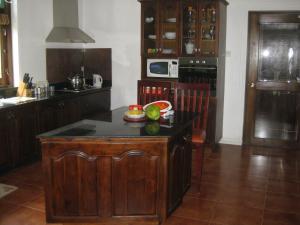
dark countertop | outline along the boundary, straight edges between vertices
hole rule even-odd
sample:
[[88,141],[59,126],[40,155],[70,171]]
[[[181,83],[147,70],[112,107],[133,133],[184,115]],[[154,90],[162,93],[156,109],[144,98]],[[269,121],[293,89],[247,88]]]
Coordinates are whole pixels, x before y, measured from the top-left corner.
[[41,139],[58,138],[101,138],[122,138],[133,137],[137,138],[154,137],[171,137],[175,135],[191,124],[195,115],[190,113],[184,112],[175,112],[175,115],[171,118],[167,120],[162,120],[162,119],[158,122],[154,121],[138,122],[127,122],[123,120],[124,113],[127,109],[127,107],[121,107],[110,112],[111,116],[109,120],[103,121],[99,118],[93,117],[71,124],[43,134],[42,134],[37,137]]
[[112,88],[110,87],[104,87],[100,88],[93,88],[85,90],[78,92],[73,92],[57,91],[52,95],[38,97],[37,96],[35,100],[29,101],[23,103],[15,104],[5,104],[2,106],[0,106],[0,111],[3,109],[7,109],[24,105],[29,104],[46,101],[51,100],[62,100],[75,97],[98,92],[102,91],[109,90]]

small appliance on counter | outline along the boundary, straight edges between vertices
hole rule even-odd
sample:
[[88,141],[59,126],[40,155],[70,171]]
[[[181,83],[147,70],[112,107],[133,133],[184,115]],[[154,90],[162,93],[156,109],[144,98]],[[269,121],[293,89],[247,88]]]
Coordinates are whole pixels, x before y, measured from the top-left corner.
[[93,74],[93,87],[97,88],[101,88],[103,83],[103,79],[101,75],[97,74]]

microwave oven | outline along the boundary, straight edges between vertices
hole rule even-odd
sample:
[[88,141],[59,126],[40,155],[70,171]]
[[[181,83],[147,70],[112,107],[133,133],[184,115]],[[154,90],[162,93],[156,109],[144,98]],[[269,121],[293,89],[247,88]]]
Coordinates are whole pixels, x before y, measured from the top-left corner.
[[178,78],[178,59],[147,59],[147,77],[151,77],[170,78]]

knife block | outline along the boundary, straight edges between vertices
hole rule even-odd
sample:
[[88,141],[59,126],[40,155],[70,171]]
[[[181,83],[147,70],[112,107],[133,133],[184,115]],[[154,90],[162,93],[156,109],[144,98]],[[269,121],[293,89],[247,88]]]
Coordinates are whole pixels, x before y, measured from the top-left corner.
[[31,97],[32,95],[31,90],[26,88],[26,84],[24,82],[20,82],[17,92],[17,96],[22,97]]

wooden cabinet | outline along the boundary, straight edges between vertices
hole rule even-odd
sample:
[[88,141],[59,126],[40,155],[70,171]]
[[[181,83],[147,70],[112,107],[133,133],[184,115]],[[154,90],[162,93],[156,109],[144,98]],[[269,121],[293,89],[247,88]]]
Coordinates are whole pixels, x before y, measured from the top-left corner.
[[142,44],[141,55],[148,57],[159,57],[157,56],[166,57],[174,56],[178,55],[179,39],[179,17],[178,19],[179,11],[179,1],[169,0],[162,1],[146,1],[142,3],[142,36]]
[[152,222],[159,219],[158,215],[162,214],[161,200],[167,197],[163,197],[163,180],[165,176],[164,168],[166,159],[165,152],[161,150],[167,145],[148,139],[138,140],[104,140],[100,138],[87,141],[81,141],[63,142],[57,143],[42,143],[43,153],[43,163],[45,167],[46,185],[46,200],[47,222],[61,221],[68,222],[75,221],[90,222],[105,221],[105,224],[116,224],[117,221],[135,220],[139,225],[146,216],[146,221]]
[[170,146],[169,165],[169,189],[168,214],[175,210],[177,206],[181,203],[183,194],[185,193],[190,186],[191,176],[191,165],[192,155],[191,136],[191,132],[185,131],[176,137]]
[[81,115],[82,117],[86,117],[90,115],[95,113],[106,112],[110,110],[110,90],[103,90],[105,91],[98,92],[91,94],[81,96],[79,102],[80,100]]
[[9,128],[9,124],[7,118],[8,114],[7,112],[3,110],[4,111],[0,112],[0,147],[0,171],[3,170],[10,168],[12,165],[12,155],[11,146],[9,140],[9,134],[7,131],[8,126]]
[[38,117],[39,131],[40,133],[48,131],[68,124],[80,120],[81,116],[80,106],[79,102],[79,98],[72,98],[70,99],[57,101],[53,100],[54,101],[49,101],[39,104]]
[[36,108],[36,104],[26,104],[21,106],[10,112],[11,116],[10,117],[10,139],[10,143],[14,143],[13,154],[13,158],[14,166],[23,164],[32,160],[37,157],[37,148],[36,135],[37,131]]
[[223,0],[149,0],[139,0],[142,4],[141,22],[142,26],[142,34],[141,53],[142,57],[150,58],[153,57],[167,57],[169,58],[191,56],[217,57],[219,54],[218,50],[220,37],[220,26],[225,26],[226,21],[220,21],[224,18],[227,2]]
[[184,56],[218,56],[219,18],[220,9],[219,7],[220,1],[208,1],[190,0],[185,1],[181,1],[181,11],[182,21],[181,34],[182,32],[181,55]]
[[[123,137],[125,138],[100,136],[96,138],[87,138],[83,136],[73,136],[72,142],[59,135],[51,137],[43,136],[41,140],[43,152],[43,166],[45,174],[46,210],[47,222],[100,222],[107,224],[118,224],[122,221],[131,224],[162,224],[170,214],[181,202],[184,194],[191,182],[191,154],[192,150],[190,136],[192,129],[192,123],[188,126],[169,138],[161,137]],[[120,130],[124,124],[120,122]]]
[[35,138],[37,129],[35,114],[35,104],[27,104],[6,110],[0,111],[0,142],[1,148],[0,153],[1,157],[0,162],[0,170],[3,171],[10,168],[20,165],[31,160],[37,156],[37,151],[36,140]]
[[4,109],[0,109],[0,172],[10,169],[38,158],[41,156],[40,148],[36,138],[37,135],[80,120],[84,118],[88,115],[97,112],[104,112],[110,110],[110,89],[78,96],[74,96],[59,100],[54,98],[54,99],[37,102],[27,103],[22,105],[14,106]]

